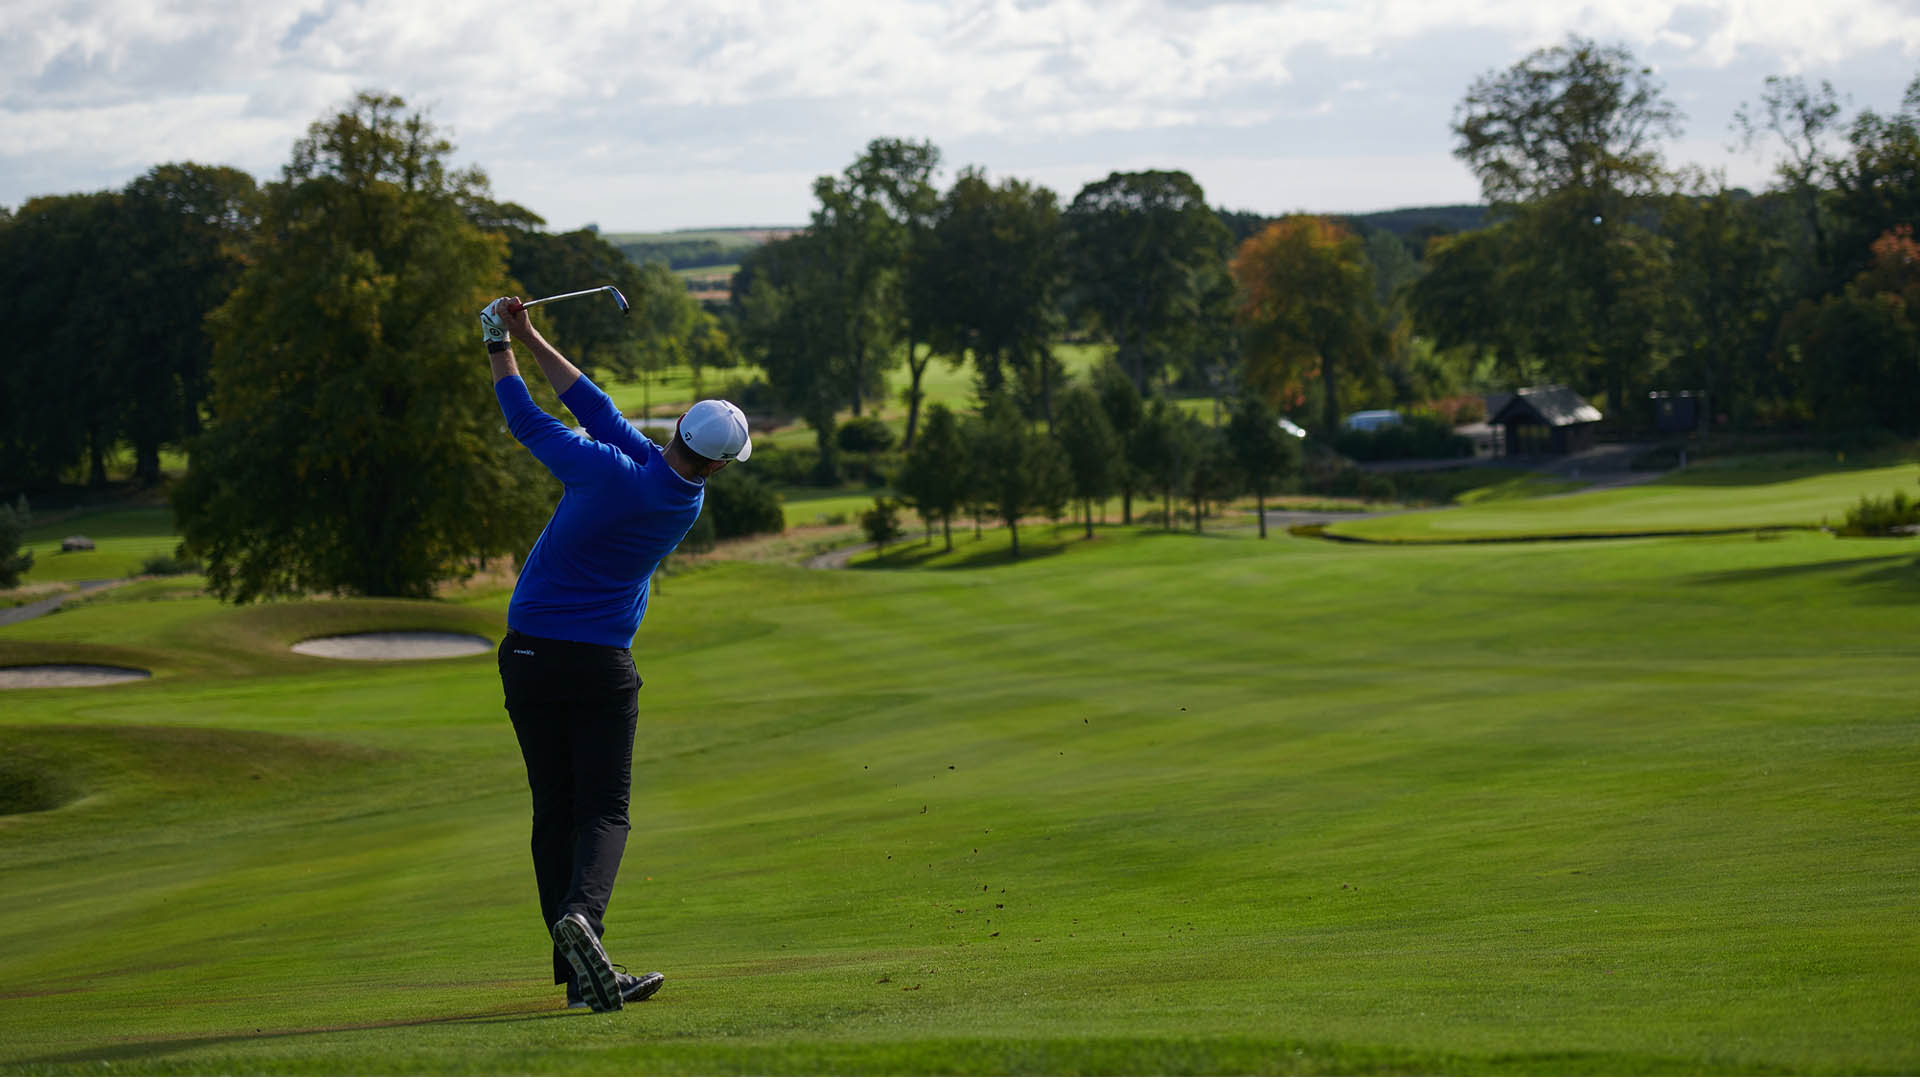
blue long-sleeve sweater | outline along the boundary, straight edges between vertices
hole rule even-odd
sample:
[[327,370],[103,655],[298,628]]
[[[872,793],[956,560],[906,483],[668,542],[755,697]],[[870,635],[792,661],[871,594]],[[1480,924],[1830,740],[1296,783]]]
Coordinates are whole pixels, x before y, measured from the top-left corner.
[[523,566],[509,606],[509,627],[531,636],[629,648],[648,604],[650,578],[659,560],[677,546],[701,512],[705,486],[681,476],[667,464],[662,450],[623,418],[610,398],[583,376],[559,396],[591,438],[575,432],[534,404],[522,378],[512,376],[495,381],[496,394],[512,434],[566,486],[561,500]]

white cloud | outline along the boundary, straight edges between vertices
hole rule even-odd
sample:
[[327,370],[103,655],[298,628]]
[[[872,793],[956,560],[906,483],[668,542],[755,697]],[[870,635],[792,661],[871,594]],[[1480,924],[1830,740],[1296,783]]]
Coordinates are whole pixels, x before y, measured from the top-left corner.
[[[308,124],[361,87],[396,91],[453,130],[463,157],[489,166],[501,191],[566,225],[569,184],[610,167],[635,180],[631,214],[668,192],[688,214],[703,190],[717,215],[729,197],[766,198],[761,177],[838,169],[865,139],[882,133],[929,137],[1007,155],[984,163],[1007,173],[1046,164],[1033,152],[1070,143],[1122,160],[1133,138],[1168,147],[1162,165],[1232,159],[1263,138],[1292,154],[1315,142],[1326,165],[1417,151],[1445,170],[1450,108],[1473,78],[1574,32],[1629,45],[1687,99],[1728,70],[1833,71],[1862,55],[1920,57],[1920,15],[1897,1],[1601,0],[1575,7],[1524,0],[1381,0],[1197,3],[1168,0],[974,0],[801,4],[771,0],[559,0],[536,7],[499,0],[449,4],[410,0],[180,0],[59,0],[0,6],[0,199],[12,203],[62,176],[132,175],[161,160],[225,161],[270,177]],[[594,212],[611,226],[653,224]],[[1403,201],[1419,197],[1406,172]]]

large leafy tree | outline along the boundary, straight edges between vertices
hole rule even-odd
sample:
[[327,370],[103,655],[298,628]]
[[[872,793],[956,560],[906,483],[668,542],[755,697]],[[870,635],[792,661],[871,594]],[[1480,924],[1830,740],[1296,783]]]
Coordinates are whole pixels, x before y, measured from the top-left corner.
[[991,395],[1007,384],[1006,368],[1014,369],[1016,391],[1031,403],[1030,414],[1052,421],[1052,394],[1060,376],[1050,346],[1056,327],[1055,311],[1062,271],[1060,255],[1060,212],[1053,191],[1012,178],[993,185],[979,169],[965,169],[942,200],[932,230],[925,277],[937,287],[938,300],[931,310],[931,333],[942,351],[957,361],[971,354],[981,391]]
[[1069,307],[1093,319],[1118,348],[1118,359],[1141,393],[1170,365],[1187,363],[1204,344],[1196,340],[1222,325],[1229,315],[1220,305],[1231,297],[1220,285],[1225,273],[1230,233],[1206,203],[1202,187],[1183,171],[1114,172],[1082,189],[1064,213],[1070,286]]
[[1678,135],[1679,114],[1651,69],[1637,64],[1626,49],[1572,37],[1564,44],[1536,51],[1504,71],[1490,73],[1474,83],[1454,115],[1455,153],[1479,178],[1484,196],[1513,221],[1517,274],[1511,280],[1530,295],[1513,298],[1524,310],[1555,313],[1535,326],[1552,336],[1535,342],[1556,359],[1560,374],[1579,377],[1591,363],[1607,386],[1609,407],[1618,410],[1658,349],[1643,331],[1662,297],[1665,252],[1661,243],[1633,220],[1633,211],[1673,185],[1660,151],[1663,139]]
[[90,485],[106,483],[105,458],[120,435],[128,405],[123,378],[141,339],[136,314],[128,306],[127,283],[132,273],[127,243],[130,231],[125,199],[119,192],[98,193],[29,199],[0,233],[0,281],[13,308],[32,315],[21,320],[14,362],[0,367],[0,484],[21,487],[52,482],[73,463],[86,459]]
[[1865,108],[1848,127],[1847,145],[1830,167],[1834,187],[1831,198],[1835,220],[1832,238],[1831,274],[1834,282],[1851,282],[1873,262],[1872,244],[1889,230],[1920,221],[1920,76],[1907,86],[1900,108],[1888,114]]
[[842,326],[838,312],[840,292],[833,247],[809,231],[763,245],[748,256],[734,282],[735,302],[740,314],[740,344],[746,355],[763,369],[781,406],[803,417],[815,433],[821,479],[838,476],[834,417],[844,400],[842,390],[849,380],[849,354],[840,348]]
[[235,168],[179,163],[157,166],[128,185],[123,196],[130,277],[125,283],[126,299],[141,339],[127,343],[122,388],[128,403],[123,432],[135,451],[135,478],[144,484],[159,481],[159,448],[199,433],[213,343],[205,328],[206,315],[225,301],[240,277],[258,220],[258,189],[253,177]]
[[477,364],[475,311],[506,286],[506,240],[471,223],[463,206],[487,185],[482,173],[449,169],[450,146],[429,120],[396,97],[363,92],[342,113],[315,122],[263,199],[262,241],[232,296],[213,316],[213,421],[192,446],[191,472],[175,490],[174,505],[189,549],[203,557],[212,591],[230,601],[312,592],[421,597],[489,555],[528,546],[553,494],[543,469],[501,432],[497,407]]
[[1378,320],[1371,269],[1361,239],[1326,218],[1301,215],[1277,220],[1245,244],[1230,265],[1239,288],[1238,322],[1242,329],[1248,382],[1271,401],[1293,406],[1303,400],[1306,380],[1319,377],[1324,422],[1327,432],[1339,429],[1341,377],[1362,373],[1372,358]]

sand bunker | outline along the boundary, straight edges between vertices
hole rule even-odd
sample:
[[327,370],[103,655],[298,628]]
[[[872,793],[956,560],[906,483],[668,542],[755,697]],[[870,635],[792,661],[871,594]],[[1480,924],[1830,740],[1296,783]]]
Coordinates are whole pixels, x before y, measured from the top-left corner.
[[443,632],[379,632],[315,638],[296,643],[291,648],[295,653],[332,659],[357,660],[421,660],[476,655],[492,651],[493,645],[486,639],[475,635]]
[[141,680],[151,678],[151,673],[143,670],[108,666],[77,664],[55,664],[7,667],[0,667],[0,689],[29,689],[97,686]]

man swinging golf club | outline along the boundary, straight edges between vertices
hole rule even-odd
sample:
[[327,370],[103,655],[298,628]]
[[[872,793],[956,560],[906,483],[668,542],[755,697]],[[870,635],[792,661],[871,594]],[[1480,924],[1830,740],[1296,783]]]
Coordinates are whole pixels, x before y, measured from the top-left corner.
[[[601,943],[604,917],[627,838],[631,769],[641,683],[629,649],[648,602],[648,583],[659,560],[677,546],[701,512],[706,477],[752,453],[747,423],[739,408],[725,401],[703,400],[683,414],[665,451],[626,421],[608,397],[534,330],[519,298],[505,296],[488,305],[481,317],[496,394],[513,436],[564,484],[564,495],[520,570],[498,659],[506,705],[524,758],[532,800],[532,854],[542,914],[554,942],[554,980],[567,985],[568,1006],[607,1012],[652,996],[665,981],[659,972],[636,977],[611,964]],[[587,435],[579,435],[535,405],[517,369],[512,340],[525,346]]]

